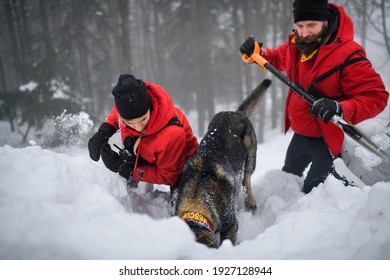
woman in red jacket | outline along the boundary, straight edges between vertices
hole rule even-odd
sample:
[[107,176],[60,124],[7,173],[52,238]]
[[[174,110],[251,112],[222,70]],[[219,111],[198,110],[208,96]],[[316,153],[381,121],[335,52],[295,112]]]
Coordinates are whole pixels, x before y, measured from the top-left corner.
[[[287,97],[285,111],[285,126],[286,132],[290,127],[295,133],[288,149],[283,170],[287,172],[302,176],[305,169],[311,164],[310,169],[304,182],[303,191],[307,193],[324,181],[331,172],[340,179],[340,176],[334,171],[333,158],[340,155],[344,136],[343,132],[329,120],[335,115],[342,116],[344,120],[354,124],[373,117],[383,111],[387,105],[388,94],[381,78],[366,58],[365,50],[353,40],[354,34],[352,19],[347,15],[342,7],[330,3],[326,0],[295,0],[293,4],[293,12],[296,29],[286,42],[274,49],[260,49],[260,53],[274,66],[280,71],[286,71],[286,75],[316,97],[317,101],[311,106],[304,100],[290,90]],[[252,55],[256,42],[253,36],[253,40],[248,39],[242,47],[247,55]]]
[[[122,74],[112,92],[115,101],[112,110],[97,132],[89,141],[88,145],[90,157],[97,162],[101,156],[106,167],[112,171],[117,173],[128,180],[129,186],[138,181],[173,186],[181,175],[186,159],[196,151],[198,143],[185,116],[179,109],[175,107],[168,93],[159,85],[137,79],[133,75]],[[121,156],[110,148],[108,140],[117,130],[121,130],[121,137],[127,157]]]

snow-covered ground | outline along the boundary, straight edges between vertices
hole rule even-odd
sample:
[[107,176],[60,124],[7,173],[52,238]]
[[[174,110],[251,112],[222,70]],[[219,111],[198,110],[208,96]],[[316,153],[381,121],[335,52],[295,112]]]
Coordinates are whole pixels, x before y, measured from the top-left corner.
[[[36,145],[18,149],[7,145],[0,146],[0,259],[144,259],[164,259],[168,260],[185,259],[265,259],[269,260],[292,259],[390,259],[390,182],[365,186],[360,182],[358,187],[346,187],[332,176],[306,196],[300,191],[302,179],[280,171],[291,135],[281,135],[275,131],[267,134],[266,143],[258,146],[257,168],[252,181],[254,193],[259,208],[254,215],[244,210],[242,192],[238,200],[239,231],[237,246],[225,241],[219,249],[210,249],[195,242],[194,237],[184,222],[177,217],[170,217],[168,210],[168,190],[166,186],[158,186],[152,191],[141,184],[130,196],[126,193],[124,180],[104,167],[101,161],[96,163],[90,160],[86,148],[48,150]],[[341,170],[343,165],[339,159],[337,164]]]

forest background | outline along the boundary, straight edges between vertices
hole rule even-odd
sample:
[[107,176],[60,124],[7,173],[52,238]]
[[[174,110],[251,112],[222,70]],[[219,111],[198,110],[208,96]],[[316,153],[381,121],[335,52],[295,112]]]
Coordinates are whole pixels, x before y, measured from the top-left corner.
[[[231,110],[264,78],[273,78],[268,72],[262,71],[256,66],[243,63],[238,48],[249,35],[253,35],[267,47],[275,47],[286,40],[294,27],[292,17],[292,0],[115,0],[111,1],[97,0],[1,0],[0,5],[0,120],[7,123],[10,133],[17,136],[19,146],[25,146],[30,139],[42,140],[46,132],[48,123],[56,125],[56,117],[83,112],[88,114],[96,126],[101,123],[112,108],[113,100],[111,91],[121,73],[130,73],[141,79],[160,84],[171,94],[175,104],[188,115],[196,135],[202,136],[212,116],[220,110]],[[389,89],[390,83],[389,59],[390,55],[390,34],[388,23],[390,12],[390,0],[345,0],[332,2],[342,5],[354,20],[356,40],[368,49],[367,54]],[[273,129],[283,130],[283,110],[287,89],[281,82],[274,82],[265,102],[254,118],[259,143],[263,142],[265,131]],[[51,140],[46,146],[61,145],[61,139]],[[79,133],[78,128],[73,126],[73,133]],[[384,117],[390,117],[387,109]]]

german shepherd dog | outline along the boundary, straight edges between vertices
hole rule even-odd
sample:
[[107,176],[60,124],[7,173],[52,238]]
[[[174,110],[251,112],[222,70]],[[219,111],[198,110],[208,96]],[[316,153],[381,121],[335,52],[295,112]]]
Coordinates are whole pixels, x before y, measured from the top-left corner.
[[[185,220],[196,236],[197,241],[211,247],[217,248],[224,239],[229,239],[235,245],[238,228],[238,223],[236,211],[236,198],[243,183],[246,189],[245,205],[248,210],[255,211],[257,206],[251,190],[251,176],[255,169],[256,163],[257,141],[255,131],[249,118],[254,110],[255,106],[260,102],[266,90],[271,84],[270,80],[266,79],[244,100],[237,110],[217,113],[212,119],[196,153],[187,160],[180,180],[176,190],[176,215]],[[217,232],[220,236],[218,243]]]

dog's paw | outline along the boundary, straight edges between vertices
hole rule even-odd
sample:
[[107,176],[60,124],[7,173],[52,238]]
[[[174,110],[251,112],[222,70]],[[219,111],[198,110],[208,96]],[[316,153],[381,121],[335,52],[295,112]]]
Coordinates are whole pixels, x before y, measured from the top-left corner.
[[255,212],[257,209],[257,205],[255,199],[252,197],[247,197],[245,200],[245,206],[247,211]]

